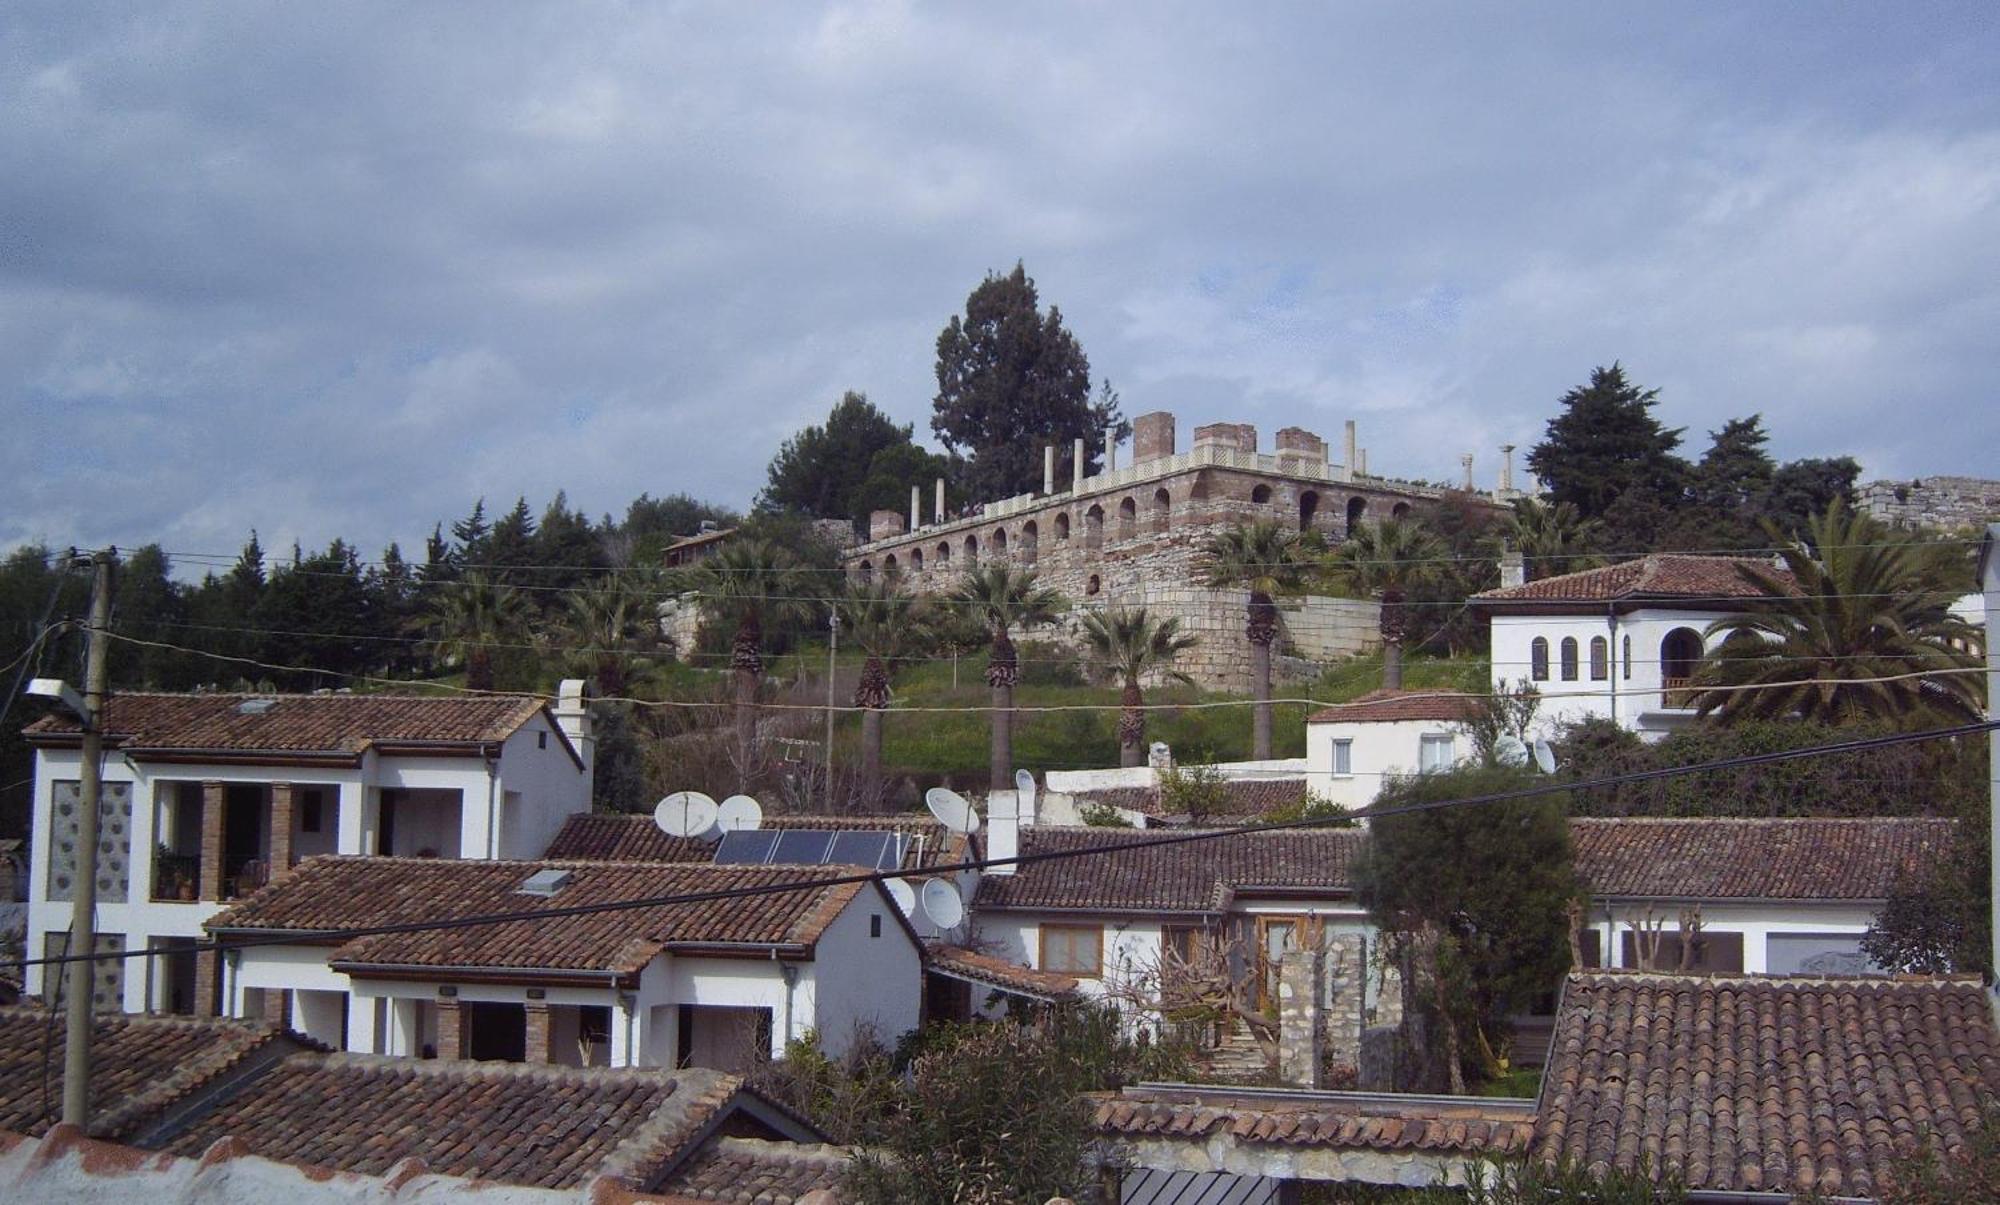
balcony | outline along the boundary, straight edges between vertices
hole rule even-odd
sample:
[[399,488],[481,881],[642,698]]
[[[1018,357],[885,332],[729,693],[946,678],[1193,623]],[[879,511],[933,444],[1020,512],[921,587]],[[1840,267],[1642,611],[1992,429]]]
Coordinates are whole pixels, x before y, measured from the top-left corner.
[[1663,678],[1662,708],[1668,710],[1692,710],[1701,692],[1691,686],[1692,676],[1667,676]]
[[156,902],[190,902],[196,900],[199,884],[200,862],[198,854],[179,854],[156,849],[153,866],[151,899]]

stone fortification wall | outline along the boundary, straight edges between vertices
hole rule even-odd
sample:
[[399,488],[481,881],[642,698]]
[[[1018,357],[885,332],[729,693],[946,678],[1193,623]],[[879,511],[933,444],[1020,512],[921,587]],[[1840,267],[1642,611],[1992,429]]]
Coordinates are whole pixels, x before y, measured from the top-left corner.
[[1904,527],[1923,527],[1946,530],[1980,526],[2000,519],[2000,481],[1962,477],[1931,477],[1907,482],[1877,481],[1862,487],[1859,492],[1860,509],[1880,520]]

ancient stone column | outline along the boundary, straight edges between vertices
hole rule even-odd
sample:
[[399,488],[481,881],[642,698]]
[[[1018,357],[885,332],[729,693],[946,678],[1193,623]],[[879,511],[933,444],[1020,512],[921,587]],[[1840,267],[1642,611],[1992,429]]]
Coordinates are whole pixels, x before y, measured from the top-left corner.
[[1051,444],[1044,446],[1044,472],[1042,492],[1044,496],[1052,495],[1055,491],[1056,448]]
[[1344,427],[1344,466],[1351,472],[1358,472],[1357,429],[1355,420],[1346,420]]
[[1116,470],[1116,459],[1117,433],[1115,427],[1107,427],[1105,431],[1105,457],[1104,472],[1108,474]]
[[946,507],[945,480],[941,476],[935,480],[935,500],[934,509],[936,522],[943,523],[946,517]]
[[1515,445],[1510,444],[1499,446],[1504,458],[1499,472],[1498,491],[1503,495],[1512,493],[1514,488],[1513,478],[1512,454],[1515,449]]
[[912,484],[910,491],[910,515],[909,530],[916,531],[921,525],[921,490],[919,486]]
[[1083,483],[1085,472],[1085,442],[1083,438],[1079,437],[1074,440],[1073,450],[1072,483],[1072,492],[1080,492]]

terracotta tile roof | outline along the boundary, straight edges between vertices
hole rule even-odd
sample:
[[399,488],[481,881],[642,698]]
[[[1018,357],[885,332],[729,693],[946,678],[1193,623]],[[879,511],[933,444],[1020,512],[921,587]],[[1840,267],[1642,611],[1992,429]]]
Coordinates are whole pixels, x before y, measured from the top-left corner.
[[586,1069],[512,1063],[439,1061],[352,1054],[295,1055],[149,1146],[197,1158],[214,1142],[233,1135],[257,1154],[291,1163],[378,1176],[403,1159],[420,1157],[433,1173],[547,1188],[573,1187],[599,1174],[617,1175],[637,1185],[656,1177],[740,1090],[740,1078],[698,1068],[678,1071]]
[[1549,577],[1516,586],[1485,591],[1471,597],[1478,603],[1547,602],[1687,601],[1751,599],[1765,597],[1765,592],[1746,578],[1745,569],[1758,570],[1785,584],[1791,581],[1789,573],[1775,568],[1769,559],[1658,553],[1608,566]]
[[[96,1020],[93,1031],[93,1070],[90,1095],[91,1133],[123,1138],[175,1100],[263,1057],[275,1058],[310,1046],[306,1040],[264,1024],[226,1020],[106,1014]],[[60,1117],[65,1039],[62,1017],[34,1007],[0,1007],[0,1130],[32,1135],[44,1132]],[[49,1093],[43,1095],[45,1069]]]
[[1576,867],[1594,895],[1710,899],[1789,899],[1878,900],[1886,898],[1901,875],[1929,866],[1946,857],[1955,823],[1948,819],[1904,818],[1822,819],[1678,819],[1622,818],[1572,820]]
[[[648,815],[589,813],[569,816],[543,855],[549,859],[609,861],[708,862],[713,858],[718,842],[668,836]],[[770,829],[812,829],[901,832],[922,839],[909,845],[903,863],[907,869],[963,860],[966,852],[961,835],[949,832],[926,815],[866,816],[793,815],[767,816],[759,827]]]
[[1067,975],[1025,967],[1005,959],[949,945],[933,944],[927,947],[928,968],[933,972],[1037,999],[1058,1000],[1073,996],[1079,985],[1078,980]]
[[1976,979],[1797,979],[1600,972],[1568,978],[1543,1089],[1535,1148],[1540,1155],[1635,1170],[1643,1159],[1655,1175],[1671,1168],[1689,1189],[1728,1192],[1821,1192],[1834,1196],[1874,1196],[1897,1153],[1913,1150],[1925,1134],[1948,1149],[1960,1145],[2000,1090],[2000,1046],[1984,991]]
[[787,1205],[815,1189],[837,1191],[851,1156],[847,1148],[832,1145],[776,1142],[747,1138],[721,1137],[705,1145],[661,1185],[664,1192],[699,1201],[751,1203],[758,1205]]
[[1141,1139],[1181,1138],[1201,1142],[1225,1134],[1240,1143],[1276,1146],[1414,1151],[1459,1156],[1526,1151],[1534,1134],[1534,1114],[1525,1102],[1509,1103],[1497,1100],[1424,1098],[1400,1104],[1378,1095],[1343,1097],[1336,1093],[1303,1094],[1293,1103],[1272,1096],[1236,1097],[1223,1091],[1135,1088],[1097,1103],[1092,1122],[1101,1133]]
[[1412,721],[1464,722],[1473,717],[1479,703],[1475,697],[1461,692],[1438,690],[1384,690],[1367,693],[1349,703],[1330,706],[1309,716],[1307,723],[1387,722]]
[[[1220,814],[1230,816],[1258,816],[1277,809],[1299,804],[1308,784],[1303,777],[1237,778],[1222,780],[1228,801]],[[1071,792],[1077,800],[1136,811],[1155,818],[1167,818],[1176,814],[1167,811],[1158,786],[1130,786],[1093,789]]]
[[[297,930],[305,941],[317,932],[606,903],[788,883],[800,887],[728,901],[672,904],[451,929],[365,936],[346,941],[328,959],[344,967],[387,966],[576,970],[637,974],[659,951],[678,946],[716,944],[796,946],[810,950],[827,924],[869,884],[808,885],[827,876],[827,867],[446,860],[327,856],[315,858],[207,922],[211,930]],[[545,869],[568,870],[572,880],[551,896],[521,894],[518,889],[532,873]]]
[[1023,855],[1062,851],[1091,851],[1089,855],[1029,863],[1012,876],[986,874],[980,881],[976,905],[981,908],[1070,909],[1113,912],[1204,912],[1224,910],[1233,894],[1260,889],[1282,889],[1302,895],[1341,895],[1351,891],[1350,864],[1364,837],[1360,829],[1303,829],[1256,832],[1120,852],[1121,846],[1162,836],[1151,831],[1069,827],[1028,828],[1021,833]]
[[[478,744],[502,741],[545,709],[540,699],[522,696],[443,697],[384,695],[270,695],[117,693],[108,700],[105,728],[113,744],[137,756],[147,752],[190,752],[328,754],[356,756],[374,745]],[[25,728],[28,739],[49,744],[79,739],[79,722],[64,714],[50,714]]]

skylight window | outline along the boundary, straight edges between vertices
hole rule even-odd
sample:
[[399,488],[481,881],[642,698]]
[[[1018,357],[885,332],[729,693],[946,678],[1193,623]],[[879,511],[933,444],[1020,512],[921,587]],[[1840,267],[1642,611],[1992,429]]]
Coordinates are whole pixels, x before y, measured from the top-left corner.
[[275,707],[277,700],[269,698],[253,698],[242,701],[236,709],[238,714],[246,716],[259,716],[265,714]]
[[516,893],[547,897],[552,896],[572,881],[573,875],[569,869],[545,868],[536,871],[524,880]]

